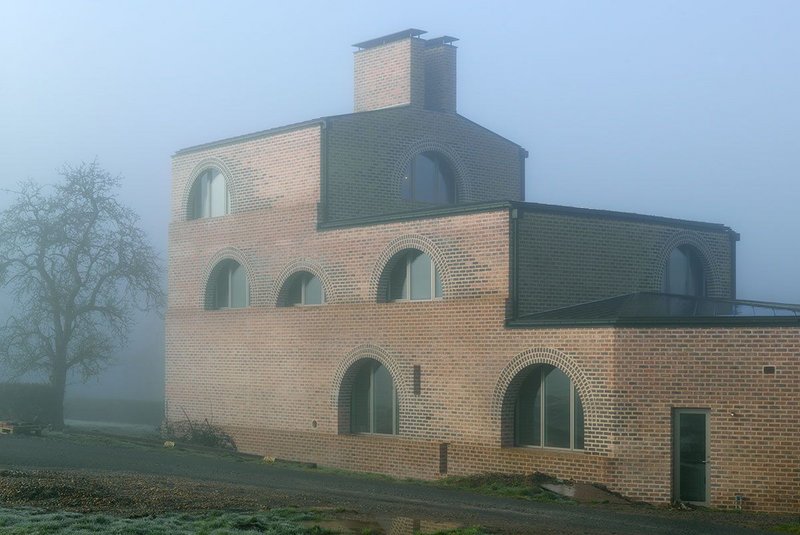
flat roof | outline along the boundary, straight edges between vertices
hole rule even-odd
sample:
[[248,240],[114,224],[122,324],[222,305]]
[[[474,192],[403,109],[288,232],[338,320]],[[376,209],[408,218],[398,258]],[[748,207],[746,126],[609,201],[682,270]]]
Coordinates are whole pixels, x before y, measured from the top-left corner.
[[384,44],[408,38],[418,37],[423,34],[428,33],[424,30],[411,28],[380,37],[351,45],[357,47],[363,50]]
[[800,326],[800,305],[744,300],[701,297],[650,292],[638,292],[522,316],[507,322],[507,327],[518,328],[578,327],[607,326],[643,327],[674,326]]

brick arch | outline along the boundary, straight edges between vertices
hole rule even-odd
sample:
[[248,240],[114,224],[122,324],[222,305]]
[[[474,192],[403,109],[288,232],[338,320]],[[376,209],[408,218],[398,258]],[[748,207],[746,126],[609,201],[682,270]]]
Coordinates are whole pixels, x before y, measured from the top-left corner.
[[401,435],[403,427],[403,414],[407,412],[410,395],[409,385],[400,365],[394,357],[381,347],[371,344],[364,344],[355,348],[340,361],[333,375],[331,404],[337,415],[337,430],[339,434],[350,434],[350,406],[353,382],[359,362],[369,359],[376,360],[386,367],[391,375],[397,394],[398,428]]
[[566,374],[573,383],[583,405],[585,420],[585,427],[589,428],[589,423],[594,421],[596,406],[588,381],[582,371],[569,356],[559,351],[549,348],[531,348],[519,354],[504,368],[499,377],[493,395],[491,405],[491,420],[500,430],[500,442],[502,447],[514,446],[514,424],[516,399],[521,385],[526,376],[525,371],[534,366],[544,364],[552,365]]
[[448,289],[451,288],[451,270],[442,252],[435,242],[426,236],[415,234],[409,234],[395,238],[381,251],[374,265],[369,283],[369,295],[378,302],[386,302],[390,274],[398,253],[410,249],[416,249],[428,254],[437,268],[442,284],[442,297],[447,298]]
[[408,166],[416,155],[429,151],[439,153],[447,160],[454,174],[455,196],[456,203],[469,202],[472,198],[472,181],[467,167],[455,153],[446,145],[434,140],[420,140],[410,146],[397,161],[392,175],[394,179],[394,188],[399,198],[402,198],[402,184],[407,172]]
[[208,261],[204,267],[201,275],[201,279],[204,283],[200,306],[204,308],[208,309],[213,301],[214,290],[213,285],[213,278],[220,263],[226,260],[234,260],[244,267],[247,279],[248,289],[248,302],[251,307],[254,305],[255,272],[249,258],[239,249],[229,247],[219,251]]
[[236,185],[233,179],[233,175],[229,168],[223,160],[215,157],[208,157],[197,163],[190,174],[182,195],[182,213],[181,220],[184,221],[188,220],[189,207],[191,190],[199,175],[204,171],[210,167],[215,167],[224,175],[230,201],[230,207],[231,213],[237,212],[237,205],[238,197],[236,191]]
[[660,293],[663,289],[663,285],[666,272],[666,266],[670,255],[675,248],[685,245],[693,247],[699,254],[700,259],[703,265],[703,269],[708,297],[728,297],[724,290],[719,268],[713,260],[714,256],[709,245],[698,234],[685,231],[679,231],[672,234],[664,244],[657,258],[657,266],[653,282],[654,286]]
[[314,260],[306,258],[301,258],[293,261],[282,270],[273,283],[272,288],[266,301],[273,306],[281,306],[285,298],[285,294],[287,290],[287,282],[291,279],[293,275],[303,272],[311,273],[320,279],[325,297],[324,303],[335,303],[338,299],[335,293],[333,282],[330,277],[320,263]]

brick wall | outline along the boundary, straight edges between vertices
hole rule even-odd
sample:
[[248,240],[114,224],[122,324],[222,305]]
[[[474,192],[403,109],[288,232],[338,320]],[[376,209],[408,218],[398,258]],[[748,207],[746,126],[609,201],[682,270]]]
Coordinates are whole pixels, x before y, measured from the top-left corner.
[[457,176],[458,201],[462,203],[495,200],[520,200],[520,182],[522,174],[519,146],[457,115],[403,107],[393,109],[329,118],[327,131],[327,201],[326,212],[329,220],[334,220],[404,211],[429,205],[402,200],[401,185],[409,161],[420,152],[432,150],[442,153],[450,163]]
[[730,297],[732,289],[731,257],[732,253],[730,235],[724,228],[703,230],[688,222],[665,223],[661,220],[632,220],[614,216],[605,216],[552,211],[540,211],[535,207],[519,211],[518,283],[519,314],[533,313],[640,291],[662,291],[662,280],[668,256],[673,247],[683,244],[692,244],[705,258],[709,297]]
[[360,112],[407,105],[423,108],[425,100],[425,43],[423,39],[410,37],[354,52],[354,112]]
[[455,113],[457,108],[457,80],[456,47],[448,44],[443,44],[436,46],[427,46],[425,52],[425,109]]
[[[320,164],[320,124],[313,124],[274,133],[267,133],[242,142],[221,143],[208,149],[181,151],[173,158],[172,171],[171,221],[177,222],[186,220],[190,189],[195,178],[208,166],[214,166],[222,170],[225,175],[231,197],[231,213],[239,213],[269,209],[277,205],[315,204],[319,198]],[[191,224],[200,225],[209,224],[208,231],[214,231],[215,222],[207,220],[198,220]]]
[[[613,411],[608,414],[614,434],[615,465],[612,486],[621,492],[652,502],[664,502],[670,497],[662,482],[670,480],[671,416],[673,408],[710,408],[710,472],[712,505],[733,508],[735,494],[744,495],[746,509],[781,511],[800,511],[800,451],[797,438],[800,432],[800,328],[747,328],[705,329],[620,329],[615,336],[614,348],[616,364],[613,380]],[[764,365],[776,365],[775,375],[764,375]]]

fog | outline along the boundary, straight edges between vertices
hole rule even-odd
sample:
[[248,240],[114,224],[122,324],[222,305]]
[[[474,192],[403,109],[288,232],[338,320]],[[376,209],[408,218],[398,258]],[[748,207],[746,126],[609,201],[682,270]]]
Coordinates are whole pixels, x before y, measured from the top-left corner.
[[[171,154],[184,147],[326,115],[352,111],[352,43],[412,27],[428,30],[427,38],[448,34],[459,38],[458,112],[527,148],[527,200],[724,223],[743,235],[738,247],[738,298],[799,303],[800,293],[797,205],[800,198],[800,3],[794,1],[612,2],[404,2],[403,7],[375,2],[100,2],[96,1],[32,2],[4,0],[1,5],[5,27],[0,37],[0,188],[11,188],[23,178],[52,182],[60,165],[96,159],[106,169],[125,178],[120,196],[142,216],[142,226],[166,259]],[[163,395],[163,324],[157,316],[143,317],[114,368],[83,386],[72,385],[72,395],[156,399]],[[0,193],[0,209],[9,205],[10,195]]]

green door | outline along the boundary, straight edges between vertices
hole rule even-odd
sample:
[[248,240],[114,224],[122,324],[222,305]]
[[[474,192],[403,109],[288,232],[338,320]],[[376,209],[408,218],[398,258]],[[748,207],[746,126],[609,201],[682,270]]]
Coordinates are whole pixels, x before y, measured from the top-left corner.
[[708,421],[709,411],[704,409],[675,409],[673,416],[674,439],[673,468],[674,477],[673,488],[674,497],[677,501],[708,504],[709,454],[709,442]]

